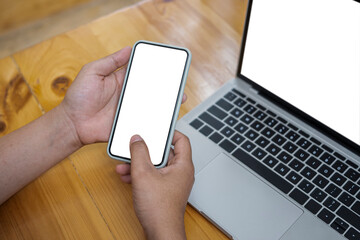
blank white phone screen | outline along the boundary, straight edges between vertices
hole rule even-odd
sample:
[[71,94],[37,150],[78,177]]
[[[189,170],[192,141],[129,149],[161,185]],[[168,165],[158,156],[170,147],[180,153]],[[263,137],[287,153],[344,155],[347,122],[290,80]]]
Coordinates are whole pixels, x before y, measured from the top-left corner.
[[148,147],[151,160],[154,165],[158,165],[162,162],[166,144],[175,108],[177,99],[183,76],[188,55],[186,51],[179,49],[143,43],[138,43],[135,48],[122,101],[119,112],[110,150],[111,154],[117,156],[130,159],[129,141],[133,135],[138,134],[144,139]]

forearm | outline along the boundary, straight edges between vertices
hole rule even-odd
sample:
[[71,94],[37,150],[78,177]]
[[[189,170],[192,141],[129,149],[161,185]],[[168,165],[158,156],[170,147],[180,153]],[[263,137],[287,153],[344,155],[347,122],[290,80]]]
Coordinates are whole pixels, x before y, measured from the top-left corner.
[[63,159],[81,147],[80,141],[77,138],[76,132],[63,110],[62,106],[60,105],[36,120],[25,126],[5,136],[0,138],[0,205],[11,196],[37,177]]

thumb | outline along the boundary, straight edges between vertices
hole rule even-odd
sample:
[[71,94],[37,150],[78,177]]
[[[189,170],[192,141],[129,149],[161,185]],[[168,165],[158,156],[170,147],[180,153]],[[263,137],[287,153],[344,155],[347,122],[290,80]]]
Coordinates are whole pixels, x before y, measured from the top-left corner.
[[150,171],[154,169],[155,169],[151,161],[148,149],[146,144],[142,138],[138,135],[134,135],[130,140],[130,144],[131,164],[131,172],[137,172]]

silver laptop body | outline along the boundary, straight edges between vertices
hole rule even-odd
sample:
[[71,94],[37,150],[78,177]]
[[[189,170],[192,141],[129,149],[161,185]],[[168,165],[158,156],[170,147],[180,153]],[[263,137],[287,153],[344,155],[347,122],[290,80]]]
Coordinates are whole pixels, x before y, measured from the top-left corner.
[[[356,46],[360,46],[360,2],[350,0],[314,0],[310,1],[290,0],[256,0],[249,1],[247,16],[239,61],[239,69],[236,77],[225,84],[212,95],[177,122],[177,129],[189,137],[192,147],[195,170],[195,183],[188,202],[232,239],[256,240],[339,239],[360,239],[360,154],[359,140],[344,135],[333,129],[291,104],[291,99],[281,98],[271,91],[266,89],[252,76],[245,75],[243,71],[251,72],[251,68],[243,61],[251,61],[247,54],[254,53],[261,59],[262,53],[256,52],[259,47],[250,43],[256,38],[252,31],[265,22],[271,22],[271,17],[275,15],[283,22],[288,20],[278,11],[290,13],[298,8],[303,17],[310,16],[308,21],[313,21],[311,14],[317,14],[319,22],[332,14],[334,9],[341,11],[354,8],[354,13],[341,13],[337,18],[353,14],[359,22],[349,26],[341,26],[341,28],[350,28],[357,33]],[[306,92],[302,93],[304,98],[311,97],[307,100],[327,107],[322,93],[323,89],[318,89],[319,96],[314,99]],[[273,13],[265,16],[267,21],[257,21],[263,9]],[[353,55],[359,64],[360,51]],[[282,38],[282,35],[268,35],[269,38]],[[358,116],[360,108],[349,116]],[[360,99],[358,95],[355,106],[360,106]],[[292,44],[302,49],[301,42]],[[329,108],[333,113],[337,115],[337,109]],[[297,66],[301,71],[308,72],[301,66]],[[247,52],[247,47],[253,48],[251,52]],[[260,62],[257,70],[262,71]],[[341,78],[337,84],[343,84]],[[360,74],[360,63],[357,70]],[[291,25],[295,29],[300,26]],[[274,57],[273,62],[279,61]],[[307,74],[311,76],[310,69]]]

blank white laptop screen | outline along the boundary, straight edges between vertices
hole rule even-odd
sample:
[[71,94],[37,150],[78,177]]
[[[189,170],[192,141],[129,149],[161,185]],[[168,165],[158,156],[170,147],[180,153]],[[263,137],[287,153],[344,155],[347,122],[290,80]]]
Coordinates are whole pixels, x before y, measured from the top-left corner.
[[360,146],[360,3],[352,0],[254,0],[251,11],[251,15],[242,66],[241,74],[245,76],[349,139]]

